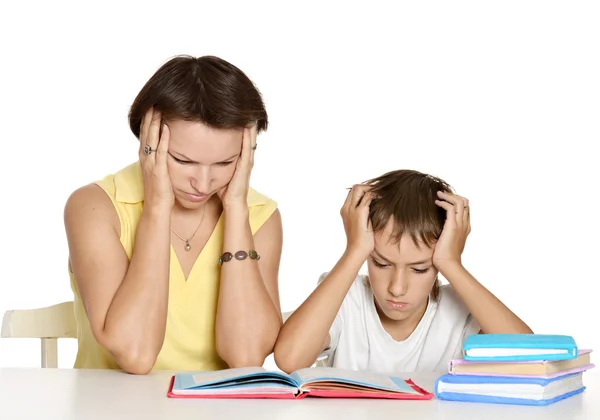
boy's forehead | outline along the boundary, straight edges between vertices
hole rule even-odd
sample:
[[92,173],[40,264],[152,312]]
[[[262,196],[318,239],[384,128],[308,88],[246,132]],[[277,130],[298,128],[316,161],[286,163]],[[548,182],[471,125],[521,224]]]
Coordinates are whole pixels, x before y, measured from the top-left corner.
[[403,260],[418,260],[420,259],[431,258],[434,250],[427,244],[419,240],[416,244],[409,233],[404,233],[399,241],[392,237],[392,233],[387,231],[387,230],[375,235],[375,249],[381,256],[386,257],[394,261]]

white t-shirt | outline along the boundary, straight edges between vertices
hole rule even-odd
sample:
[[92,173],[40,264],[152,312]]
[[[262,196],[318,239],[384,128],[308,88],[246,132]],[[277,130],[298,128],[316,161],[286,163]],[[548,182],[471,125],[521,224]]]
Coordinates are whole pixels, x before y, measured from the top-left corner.
[[[354,370],[386,373],[435,372],[447,373],[449,360],[462,357],[462,347],[465,337],[480,332],[480,327],[462,301],[449,284],[441,286],[438,300],[434,301],[430,298],[425,312],[417,327],[409,337],[400,342],[394,340],[383,327],[377,312],[372,291],[367,276],[358,275],[350,289],[330,329],[330,345],[321,356],[327,356],[323,363],[328,366]],[[323,280],[327,273],[320,276],[319,283]]]

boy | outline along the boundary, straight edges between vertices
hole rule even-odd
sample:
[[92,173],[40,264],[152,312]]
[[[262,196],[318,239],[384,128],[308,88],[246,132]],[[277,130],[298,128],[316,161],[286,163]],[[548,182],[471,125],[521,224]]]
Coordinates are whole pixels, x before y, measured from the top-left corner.
[[[290,317],[281,329],[274,351],[275,360],[280,369],[288,373],[297,369],[311,366],[320,355],[327,355],[327,365],[340,368],[386,373],[424,371],[447,371],[448,360],[461,356],[463,340],[469,335],[480,333],[532,333],[529,327],[483,286],[462,266],[461,257],[470,230],[470,208],[466,199],[452,193],[451,187],[441,179],[412,170],[400,170],[390,172],[352,188],[341,210],[347,241],[346,251],[331,271],[322,275],[316,289]],[[368,277],[357,274],[366,260],[368,267]],[[439,286],[438,272],[448,280],[449,285]]]

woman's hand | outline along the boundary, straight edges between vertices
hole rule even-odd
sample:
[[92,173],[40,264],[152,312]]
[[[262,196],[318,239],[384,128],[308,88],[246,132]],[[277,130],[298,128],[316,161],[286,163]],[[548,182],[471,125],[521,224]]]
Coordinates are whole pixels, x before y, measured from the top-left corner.
[[146,113],[142,120],[140,131],[140,142],[139,157],[143,175],[145,199],[144,200],[146,204],[152,205],[168,205],[173,206],[174,202],[174,195],[167,167],[167,156],[170,134],[168,127],[163,123],[162,135],[159,134],[162,121],[160,112],[150,108]]
[[462,265],[461,256],[465,246],[467,238],[471,230],[470,219],[470,210],[468,200],[460,196],[439,191],[437,196],[441,199],[435,201],[436,204],[446,210],[447,215],[443,230],[435,246],[433,257],[433,262],[436,268],[443,274],[446,269],[453,265]]
[[237,206],[247,206],[247,198],[249,190],[250,177],[254,162],[254,153],[256,146],[257,129],[256,124],[249,128],[244,129],[242,141],[242,147],[240,157],[237,162],[235,171],[233,177],[227,185],[217,193],[222,202],[224,209]]

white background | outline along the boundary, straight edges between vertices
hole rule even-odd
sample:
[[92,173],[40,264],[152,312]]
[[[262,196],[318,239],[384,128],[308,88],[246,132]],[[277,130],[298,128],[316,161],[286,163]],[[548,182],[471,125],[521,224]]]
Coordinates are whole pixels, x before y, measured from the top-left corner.
[[[293,310],[311,292],[320,273],[332,267],[346,245],[339,213],[348,186],[392,169],[411,168],[441,176],[471,201],[473,229],[463,258],[466,267],[538,333],[573,334],[579,346],[600,349],[597,302],[599,237],[598,162],[600,99],[600,7],[597,2],[521,1],[493,2],[257,2],[118,2],[4,2],[0,10],[1,228],[0,311],[46,306],[72,299],[67,272],[67,248],[63,224],[63,203],[74,189],[120,169],[137,158],[137,142],[127,127],[127,110],[140,88],[160,65],[175,54],[218,55],[243,69],[263,93],[270,119],[270,130],[260,137],[251,185],[279,202],[284,222],[284,245],[280,281],[282,310]],[[0,340],[0,366],[38,366],[40,344],[35,340]],[[75,356],[75,340],[63,340],[59,346],[59,366],[71,367]]]

